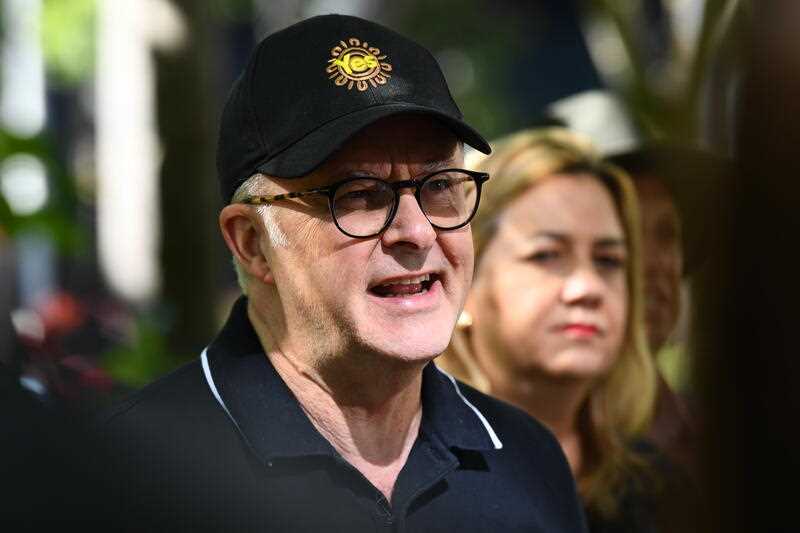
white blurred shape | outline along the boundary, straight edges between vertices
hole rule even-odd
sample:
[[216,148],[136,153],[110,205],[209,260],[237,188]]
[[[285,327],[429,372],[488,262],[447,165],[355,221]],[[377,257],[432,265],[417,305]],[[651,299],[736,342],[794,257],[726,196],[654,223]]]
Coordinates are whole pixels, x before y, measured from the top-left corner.
[[2,87],[0,91],[0,116],[3,126],[15,134],[24,137],[30,137],[40,133],[45,124],[46,118],[44,61],[41,46],[40,24],[41,12],[41,0],[3,0],[2,9],[3,34],[0,49],[2,53]]
[[14,310],[10,313],[13,326],[15,331],[18,335],[39,343],[45,341],[45,327],[40,315],[29,308],[20,308]]
[[606,17],[599,16],[589,19],[585,25],[585,33],[589,51],[594,63],[604,76],[611,84],[616,85],[622,82],[630,69],[631,62],[621,37],[612,20]]
[[98,5],[98,56],[96,72],[97,160],[98,184],[97,197],[100,266],[112,290],[129,301],[141,303],[154,299],[160,287],[159,251],[160,239],[160,222],[158,184],[161,157],[157,129],[155,93],[155,69],[152,47],[172,48],[180,46],[187,40],[187,27],[181,13],[165,0],[101,0]]
[[47,388],[45,384],[39,379],[33,376],[28,375],[24,375],[19,378],[19,382],[21,386],[39,396],[43,396],[47,392]]
[[[41,132],[45,126],[46,116],[44,63],[40,32],[41,0],[2,0],[2,40],[0,44],[2,63],[0,94],[0,121],[7,130],[20,137],[31,137]],[[24,231],[14,236],[18,260],[17,289],[22,305],[30,305],[50,292],[55,285],[55,252],[49,238],[38,233]],[[47,176],[44,165],[35,157],[25,154],[17,154],[6,159],[0,170],[0,189],[10,208],[19,215],[28,215],[36,212],[46,204],[48,196]]]
[[28,154],[16,154],[6,158],[0,166],[0,191],[14,213],[18,215],[30,215],[40,210],[47,202],[49,194],[45,165],[37,158]]
[[564,122],[570,130],[577,132],[589,138],[602,156],[610,156],[630,150],[638,146],[641,142],[641,134],[626,110],[621,100],[610,92],[599,90],[591,90],[576,94],[558,101],[548,107],[547,114]]
[[305,17],[335,13],[356,16],[367,17],[371,14],[372,2],[365,0],[310,0],[306,5],[303,11]]
[[674,30],[677,43],[680,49],[684,51],[694,50],[700,33],[706,2],[705,0],[671,0],[671,6],[672,26]]
[[187,44],[189,37],[189,30],[187,22],[180,10],[167,0],[139,0],[147,5],[140,9],[148,12],[147,21],[143,29],[146,34],[146,38],[154,48],[167,51],[181,50]]

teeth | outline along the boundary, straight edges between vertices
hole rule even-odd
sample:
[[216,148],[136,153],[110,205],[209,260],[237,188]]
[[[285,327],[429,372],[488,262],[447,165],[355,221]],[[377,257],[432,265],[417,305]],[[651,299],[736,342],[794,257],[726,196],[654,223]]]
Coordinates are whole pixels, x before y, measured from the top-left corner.
[[426,275],[400,280],[393,281],[385,285],[408,285],[420,283],[425,282],[430,280],[430,275],[426,274]]
[[428,274],[419,276],[400,279],[389,281],[373,287],[371,291],[380,296],[387,297],[402,297],[409,296],[425,292],[430,288],[425,283],[431,281],[431,275]]

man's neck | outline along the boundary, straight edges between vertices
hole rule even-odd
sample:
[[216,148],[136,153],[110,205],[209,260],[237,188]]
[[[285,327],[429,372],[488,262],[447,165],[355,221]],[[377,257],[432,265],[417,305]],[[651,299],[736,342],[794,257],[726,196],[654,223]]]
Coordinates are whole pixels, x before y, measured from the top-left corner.
[[411,365],[387,361],[381,364],[361,355],[356,363],[347,355],[318,358],[308,363],[302,355],[283,350],[274,341],[268,329],[250,310],[250,318],[271,363],[292,392],[313,425],[349,463],[363,474],[390,501],[395,482],[418,435],[422,413],[421,402],[422,364]]

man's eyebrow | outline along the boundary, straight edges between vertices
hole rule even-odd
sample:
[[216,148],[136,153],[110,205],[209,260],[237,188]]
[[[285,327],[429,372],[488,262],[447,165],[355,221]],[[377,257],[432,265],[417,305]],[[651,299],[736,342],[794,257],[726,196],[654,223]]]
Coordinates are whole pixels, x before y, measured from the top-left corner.
[[447,158],[437,158],[426,161],[421,164],[421,170],[428,172],[433,172],[445,168],[453,167],[455,164],[455,158],[451,156]]
[[373,170],[370,170],[361,165],[349,163],[342,163],[328,168],[328,173],[331,175],[340,177],[363,176],[378,176]]

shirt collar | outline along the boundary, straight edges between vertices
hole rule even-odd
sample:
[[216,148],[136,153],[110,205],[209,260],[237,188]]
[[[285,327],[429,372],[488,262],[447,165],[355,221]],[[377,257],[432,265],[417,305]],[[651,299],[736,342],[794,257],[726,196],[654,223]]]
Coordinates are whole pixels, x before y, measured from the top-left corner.
[[[247,315],[247,298],[242,297],[237,300],[225,325],[204,354],[204,366],[209,387],[249,445],[265,463],[274,459],[315,455],[339,456],[334,448],[314,427],[292,393],[269,361]],[[467,401],[455,380],[439,370],[431,363],[423,369],[422,392],[423,418],[421,424],[421,435],[448,449],[452,448],[487,450],[498,448],[499,441],[483,415]]]

